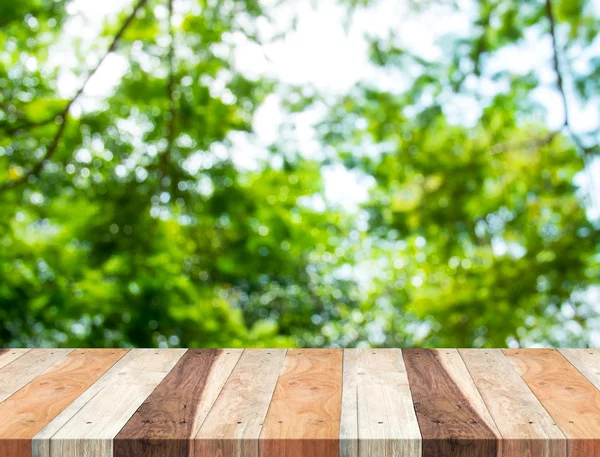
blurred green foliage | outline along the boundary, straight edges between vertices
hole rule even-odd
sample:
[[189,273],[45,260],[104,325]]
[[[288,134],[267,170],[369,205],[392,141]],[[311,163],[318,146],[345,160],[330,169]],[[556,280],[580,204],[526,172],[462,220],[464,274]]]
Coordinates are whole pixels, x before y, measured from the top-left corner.
[[[252,79],[239,72],[222,49],[235,34],[260,43],[257,25],[267,14],[256,0],[176,0],[177,21],[172,19],[172,2],[155,0],[142,1],[134,17],[132,6],[109,20],[95,46],[100,57],[117,37],[113,51],[126,58],[128,69],[109,95],[87,104],[59,95],[60,66],[47,61],[72,16],[68,1],[24,0],[0,4],[0,345],[111,346],[371,346],[441,345],[466,347],[523,344],[591,345],[597,314],[590,292],[599,286],[599,233],[585,211],[591,203],[574,181],[597,151],[588,138],[577,138],[568,122],[556,132],[545,125],[544,109],[532,95],[542,84],[542,71],[523,74],[489,70],[496,57],[534,32],[550,40],[548,1],[478,0],[469,37],[444,36],[444,57],[434,62],[410,53],[397,36],[371,39],[371,61],[382,70],[410,79],[404,90],[389,91],[367,80],[335,99],[263,78]],[[308,202],[325,194],[321,161],[304,157],[294,145],[277,142],[264,151],[268,157],[251,170],[238,166],[232,152],[240,146],[231,138],[252,134],[255,110],[269,94],[279,93],[290,113],[326,106],[328,113],[315,129],[324,148],[335,153],[327,161],[373,179],[368,201],[355,213],[332,204],[322,208]],[[557,26],[561,63],[578,100],[591,100],[599,94],[600,55],[593,58],[583,71],[575,72],[568,58],[594,48],[600,22],[586,0],[555,0],[551,10]],[[476,100],[482,108],[474,123],[455,122],[451,110],[461,96]],[[99,62],[79,54],[73,95]],[[427,14],[428,8],[460,8],[442,0],[415,5],[415,14]],[[372,2],[340,2],[352,12]],[[502,88],[491,95],[480,88],[490,81]]]

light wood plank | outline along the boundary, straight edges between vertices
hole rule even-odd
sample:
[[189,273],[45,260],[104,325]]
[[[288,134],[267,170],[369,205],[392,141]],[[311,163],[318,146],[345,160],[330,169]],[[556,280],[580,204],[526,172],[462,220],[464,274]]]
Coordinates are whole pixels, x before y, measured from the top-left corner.
[[600,457],[600,391],[566,359],[557,351],[553,349],[505,349],[504,352],[533,392],[564,433],[568,440],[568,457]]
[[144,401],[169,372],[186,351],[185,349],[132,349],[123,359],[126,363],[118,366],[119,372],[111,370],[110,378],[103,381],[100,390],[67,421],[50,440],[50,457],[113,457],[113,439]]
[[358,351],[355,349],[345,349],[343,360],[343,382],[342,403],[340,433],[340,457],[359,457],[358,405],[357,379],[358,367]]
[[401,351],[397,349],[358,349],[357,366],[358,431],[359,439],[359,457],[421,457],[421,438]]
[[457,349],[408,349],[403,352],[416,413],[422,437],[423,456],[437,456],[484,457],[502,456],[502,447],[501,436]]
[[337,457],[339,452],[342,382],[343,350],[339,349],[320,350],[316,349],[294,349],[288,351],[260,437],[260,457]]
[[194,440],[194,457],[216,456],[225,457],[258,457],[259,453],[258,441],[260,434],[286,353],[286,349],[246,349]]
[[0,439],[0,457],[32,457],[32,438],[48,423],[52,420],[125,354],[128,350],[118,349],[108,350],[98,349],[74,350],[62,360],[0,404]]
[[124,373],[128,371],[127,366],[140,356],[139,350],[130,351],[125,355],[96,382],[76,399],[53,420],[44,427],[40,432],[36,434],[32,441],[32,457],[49,457],[50,453],[50,439],[80,410],[93,398],[102,390],[106,387],[117,383]]
[[558,349],[559,352],[598,389],[600,389],[600,349]]
[[32,349],[22,349],[18,348],[14,349],[7,348],[5,349],[0,349],[0,369],[9,364],[31,350]]
[[193,440],[222,389],[243,351],[242,349],[190,349],[139,408],[115,438],[114,457],[177,457],[193,455]]
[[566,440],[559,428],[500,349],[460,349],[460,353],[499,430],[503,440],[504,457],[566,457]]
[[35,378],[66,357],[73,349],[32,349],[5,366],[0,371],[0,402],[5,400]]

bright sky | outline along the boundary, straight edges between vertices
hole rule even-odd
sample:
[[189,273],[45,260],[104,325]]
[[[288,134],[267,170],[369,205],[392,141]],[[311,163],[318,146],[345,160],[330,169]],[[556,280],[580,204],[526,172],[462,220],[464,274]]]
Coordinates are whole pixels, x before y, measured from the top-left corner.
[[[368,60],[365,35],[387,37],[391,29],[398,34],[403,44],[422,57],[433,60],[441,58],[443,52],[439,45],[440,37],[446,34],[466,35],[470,29],[474,2],[461,0],[461,14],[441,8],[418,18],[408,14],[406,5],[396,0],[380,0],[375,7],[355,12],[348,28],[346,9],[339,6],[337,0],[295,0],[276,10],[274,27],[264,23],[261,30],[267,35],[287,29],[293,14],[298,16],[296,31],[290,31],[284,39],[264,46],[243,42],[236,46],[235,65],[248,76],[269,75],[285,83],[314,86],[324,93],[339,94],[347,91],[360,80],[368,80],[395,92],[406,88],[406,81],[400,72],[386,72],[371,65]],[[493,62],[494,70],[503,68],[525,73],[533,69],[539,72],[545,85],[536,91],[535,96],[548,110],[549,127],[561,126],[564,116],[558,93],[553,89],[554,75],[550,68],[551,56],[550,42],[547,36],[540,37],[531,32],[523,46],[505,48]],[[254,123],[256,137],[250,141],[244,137],[234,137],[234,158],[240,167],[254,168],[258,159],[266,157],[263,147],[277,139],[284,116],[277,96],[273,95],[259,108]],[[323,167],[326,186],[326,199],[331,203],[340,204],[351,210],[367,199],[371,178],[354,171],[348,171],[339,164]],[[66,27],[67,35],[83,37],[85,46],[93,45],[105,19],[124,7],[124,0],[104,0],[100,2],[77,0],[72,5],[72,13],[77,13]],[[93,100],[103,96],[116,85],[127,68],[127,62],[117,54],[108,58],[87,87],[85,95]],[[317,109],[295,117],[296,138],[304,155],[323,158],[327,154],[315,139],[312,125],[322,115]],[[62,73],[59,88],[67,95],[74,92],[79,84],[68,69],[79,66],[67,37],[64,43],[57,47],[57,58],[65,69]],[[573,98],[571,102],[572,117],[571,123],[584,133],[600,126],[600,107],[596,102],[579,107]],[[474,100],[457,96],[452,101],[447,114],[456,122],[470,124],[477,118],[478,108]],[[574,63],[583,67],[592,55],[600,56],[600,38],[586,55],[582,55]],[[600,202],[600,164],[597,160],[592,168],[597,193]],[[492,93],[501,89],[488,81],[486,90]],[[580,176],[577,182],[584,187],[588,186],[586,176]],[[89,65],[93,67],[96,56],[91,54]],[[600,11],[600,0],[594,2]],[[165,11],[157,10],[158,16]]]

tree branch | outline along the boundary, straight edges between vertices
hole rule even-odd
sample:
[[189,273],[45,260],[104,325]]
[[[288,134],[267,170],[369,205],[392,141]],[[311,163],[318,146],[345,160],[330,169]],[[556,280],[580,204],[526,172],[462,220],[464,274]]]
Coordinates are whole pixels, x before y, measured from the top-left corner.
[[559,55],[559,47],[556,34],[556,21],[553,10],[552,4],[552,0],[546,0],[546,15],[549,23],[549,27],[552,45],[552,54],[553,68],[556,78],[556,87],[560,95],[564,112],[564,119],[563,128],[566,129],[569,135],[573,141],[580,150],[582,154],[588,154],[594,151],[594,147],[586,147],[578,136],[573,130],[570,120],[570,114],[568,102],[565,89],[563,73],[560,66]]
[[159,156],[159,167],[161,174],[163,178],[167,173],[168,160],[172,150],[176,135],[176,119],[177,109],[175,101],[175,90],[176,90],[174,58],[175,58],[175,33],[173,27],[173,0],[167,0],[168,4],[168,28],[170,37],[170,41],[168,51],[168,72],[167,94],[169,106],[167,128],[167,146],[165,151]]
[[503,153],[515,149],[525,149],[538,148],[546,145],[550,143],[554,137],[564,129],[580,151],[585,155],[591,152],[591,148],[586,148],[578,137],[571,128],[569,107],[565,89],[564,77],[561,70],[559,58],[559,47],[556,34],[556,21],[553,10],[552,4],[552,0],[545,0],[545,9],[548,22],[552,46],[552,67],[556,77],[555,84],[560,96],[564,114],[564,118],[562,126],[557,130],[548,134],[546,137],[534,139],[529,141],[503,143],[492,146],[491,151],[492,155]]
[[0,183],[0,192],[10,188],[14,188],[26,182],[29,178],[38,174],[43,167],[45,162],[49,160],[55,153],[66,129],[69,111],[73,105],[82,94],[91,79],[109,55],[114,52],[119,42],[127,29],[134,19],[137,13],[147,2],[147,0],[138,0],[132,12],[123,23],[113,39],[110,45],[105,53],[94,68],[89,72],[85,80],[76,93],[69,101],[63,110],[47,121],[43,121],[37,124],[43,125],[55,122],[60,124],[55,135],[47,148],[43,158],[34,165],[30,170],[26,172],[18,179]]
[[556,33],[556,21],[553,10],[552,4],[552,0],[545,0],[546,15],[549,23],[549,29],[551,38],[553,55],[553,69],[556,76],[556,86],[562,101],[564,113],[564,120],[563,127],[566,131],[579,151],[583,163],[584,171],[587,175],[589,190],[589,201],[597,214],[599,210],[594,193],[594,178],[589,165],[589,156],[597,146],[589,147],[585,146],[582,140],[574,131],[570,122],[570,115],[567,98],[564,86],[564,80],[560,65],[559,56],[559,48]]
[[496,144],[491,147],[490,151],[491,155],[495,155],[504,153],[515,150],[524,150],[538,149],[551,143],[554,138],[561,132],[559,131],[552,131],[545,136],[540,138],[535,138],[530,140],[516,141]]
[[22,120],[19,124],[8,127],[1,127],[7,135],[12,135],[22,130],[38,127],[44,126],[52,123],[56,121],[57,114],[49,118],[41,121],[30,121]]
[[556,86],[560,94],[564,113],[564,120],[563,127],[569,129],[569,111],[568,104],[564,87],[564,79],[560,67],[558,46],[556,34],[556,22],[553,11],[551,0],[545,0],[546,15],[548,20],[552,46],[552,61],[553,67],[556,77]]

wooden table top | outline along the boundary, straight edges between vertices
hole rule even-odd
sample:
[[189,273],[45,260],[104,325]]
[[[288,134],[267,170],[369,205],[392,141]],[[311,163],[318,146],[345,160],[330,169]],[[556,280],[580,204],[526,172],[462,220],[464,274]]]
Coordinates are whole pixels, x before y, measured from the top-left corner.
[[419,457],[600,457],[600,349],[407,349],[75,349],[0,349],[0,457]]

